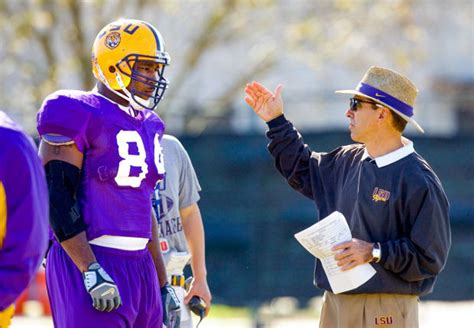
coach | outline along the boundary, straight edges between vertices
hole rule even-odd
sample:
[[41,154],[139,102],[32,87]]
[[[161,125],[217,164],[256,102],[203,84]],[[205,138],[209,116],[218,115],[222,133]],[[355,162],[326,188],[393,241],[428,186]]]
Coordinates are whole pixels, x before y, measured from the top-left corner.
[[342,270],[349,270],[355,266],[370,262],[377,272],[370,280],[358,288],[342,294],[333,294],[321,264],[317,259],[315,270],[315,285],[325,290],[320,327],[418,327],[418,298],[432,291],[437,276],[445,265],[450,245],[449,204],[439,179],[428,164],[414,149],[413,143],[401,135],[407,123],[413,124],[419,131],[424,132],[413,118],[413,107],[418,91],[412,81],[392,70],[371,66],[355,90],[343,90],[337,92],[354,95],[345,114],[350,122],[349,127],[354,144],[340,147],[328,153],[314,152],[303,141],[302,137],[283,114],[282,85],[277,86],[274,94],[256,81],[246,85],[246,101],[260,118],[268,124],[267,136],[270,140],[268,148],[274,158],[277,169],[287,180],[291,187],[314,201],[322,219],[336,210],[345,215],[354,239],[335,247],[335,259]]

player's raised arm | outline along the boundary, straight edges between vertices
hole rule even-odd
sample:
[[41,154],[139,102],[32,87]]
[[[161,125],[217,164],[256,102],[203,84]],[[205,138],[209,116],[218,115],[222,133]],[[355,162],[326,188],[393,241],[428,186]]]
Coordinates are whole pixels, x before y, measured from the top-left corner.
[[281,93],[283,87],[282,85],[278,85],[273,93],[266,88],[261,84],[254,81],[246,85],[245,91],[246,95],[244,99],[246,102],[263,121],[268,122],[277,117],[283,114],[283,102],[282,98]]

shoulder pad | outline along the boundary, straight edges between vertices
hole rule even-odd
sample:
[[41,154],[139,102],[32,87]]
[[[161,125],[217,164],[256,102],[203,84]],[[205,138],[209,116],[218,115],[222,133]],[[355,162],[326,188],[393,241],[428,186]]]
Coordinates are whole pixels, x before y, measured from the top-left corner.
[[161,118],[154,112],[149,110],[146,110],[145,114],[144,112],[145,118],[145,124],[149,125],[153,129],[154,129],[157,134],[159,134],[159,139],[161,140],[164,134],[165,128],[165,124]]
[[[53,142],[58,141],[57,135],[61,137],[58,142],[75,142],[81,153],[87,145],[86,130],[91,114],[89,107],[84,104],[81,98],[85,96],[85,92],[73,91],[67,91],[65,90],[56,92],[47,97],[44,102],[37,115],[37,128],[39,133],[46,141],[50,140]],[[51,136],[56,136],[56,138],[51,138]]]

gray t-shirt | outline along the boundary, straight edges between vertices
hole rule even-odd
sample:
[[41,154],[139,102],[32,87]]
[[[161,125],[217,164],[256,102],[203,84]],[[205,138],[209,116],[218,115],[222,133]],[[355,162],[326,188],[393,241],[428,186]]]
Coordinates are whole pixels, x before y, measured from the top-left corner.
[[[163,152],[166,174],[164,179],[157,186],[154,194],[158,193],[161,200],[160,205],[160,215],[159,219],[161,247],[166,266],[168,264],[171,252],[188,252],[187,244],[179,211],[179,209],[187,207],[197,202],[200,198],[199,193],[201,189],[200,185],[188,154],[178,139],[169,135],[164,135],[161,144]],[[166,238],[166,242],[161,239]]]

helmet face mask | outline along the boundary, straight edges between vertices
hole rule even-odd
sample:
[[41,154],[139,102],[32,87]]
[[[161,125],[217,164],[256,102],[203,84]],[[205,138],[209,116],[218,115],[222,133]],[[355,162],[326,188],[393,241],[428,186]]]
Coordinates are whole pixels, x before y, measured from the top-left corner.
[[[125,57],[117,66],[120,73],[126,76],[131,80],[127,88],[130,92],[133,101],[142,107],[152,110],[157,106],[169,84],[168,80],[164,76],[165,65],[169,60],[169,58],[158,59],[154,57],[132,54]],[[149,63],[158,64],[153,78],[149,75],[142,74],[137,68],[140,63]],[[153,88],[154,91],[150,94],[142,91],[143,87]]]
[[[128,101],[133,108],[138,110],[147,109],[153,110],[162,98],[169,82],[164,76],[164,69],[170,62],[170,57],[164,50],[164,43],[158,30],[144,21],[128,19],[122,19],[107,25],[100,31],[95,40],[92,53],[92,63],[94,76],[115,94]],[[153,63],[156,68],[156,74],[142,74],[137,68],[137,63]]]

